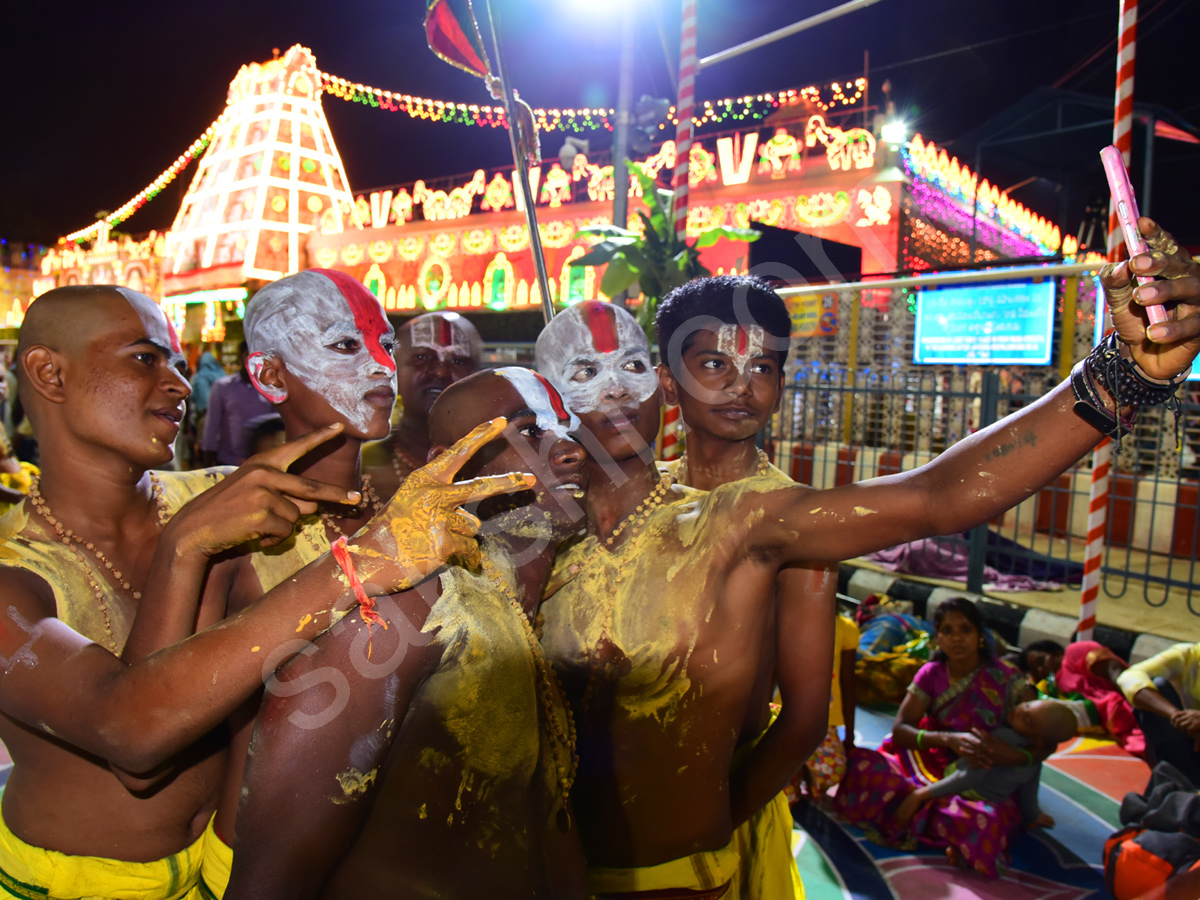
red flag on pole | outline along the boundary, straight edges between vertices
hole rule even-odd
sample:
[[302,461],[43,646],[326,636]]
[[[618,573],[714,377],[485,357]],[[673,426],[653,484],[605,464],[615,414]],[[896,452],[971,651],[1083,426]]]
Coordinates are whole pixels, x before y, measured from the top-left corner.
[[485,79],[491,74],[489,63],[469,0],[427,0],[427,11],[425,23],[428,44],[433,53],[448,63]]

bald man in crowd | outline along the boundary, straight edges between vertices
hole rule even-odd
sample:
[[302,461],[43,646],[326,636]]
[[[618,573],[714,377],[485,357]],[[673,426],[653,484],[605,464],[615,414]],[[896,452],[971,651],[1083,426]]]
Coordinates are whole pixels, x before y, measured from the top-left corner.
[[[295,519],[323,502],[358,503],[360,494],[285,473],[289,464],[342,431],[335,425],[278,448],[233,472],[150,472],[169,463],[190,388],[175,367],[181,355],[176,336],[159,307],[146,295],[116,286],[74,286],[47,292],[32,305],[22,327],[17,353],[21,397],[42,446],[42,477],[27,501],[0,518],[0,737],[14,760],[0,816],[0,895],[172,899],[194,896],[201,853],[200,837],[214,805],[224,742],[210,731],[262,682],[265,659],[288,640],[314,636],[357,602],[344,583],[345,568],[326,554],[253,606],[223,623],[224,598],[206,582],[210,559],[254,538],[268,544],[290,535]],[[454,552],[472,552],[474,541],[436,528],[427,544],[409,546],[408,540],[430,535],[430,498],[443,520],[461,503],[490,492],[447,485],[448,473],[439,469],[432,478],[419,474],[356,541],[358,552],[374,554],[369,565],[357,564],[371,594],[417,582]]]
[[436,312],[418,316],[405,323],[396,333],[397,390],[402,417],[385,440],[366,445],[363,450],[363,467],[373,480],[382,498],[391,495],[406,476],[425,463],[430,447],[428,416],[434,402],[446,388],[478,369],[482,345],[479,333],[470,321],[455,312]]

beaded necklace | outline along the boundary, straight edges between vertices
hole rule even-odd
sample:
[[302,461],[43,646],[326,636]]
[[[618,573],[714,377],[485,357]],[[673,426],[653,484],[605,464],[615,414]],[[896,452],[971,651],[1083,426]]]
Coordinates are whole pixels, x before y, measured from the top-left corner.
[[[536,692],[552,739],[556,747],[554,765],[562,796],[562,805],[556,817],[559,829],[564,832],[569,830],[570,824],[567,803],[578,766],[578,760],[575,723],[570,707],[563,699],[562,689],[552,668],[544,653],[523,604],[485,554],[482,558],[482,570],[489,582],[505,597],[521,623],[523,633],[534,660],[536,672]],[[561,721],[555,713],[555,697],[561,700],[560,708],[565,712],[565,720]]]
[[[680,456],[678,465],[676,469],[676,478],[680,484],[688,485],[689,479],[687,453],[686,451]],[[770,462],[769,458],[765,452],[760,448],[756,448],[757,462],[755,476],[764,476],[769,473]]]
[[423,464],[417,462],[399,449],[399,443],[397,439],[393,438],[393,445],[392,466],[397,478],[397,484],[403,483],[407,475],[422,467]]
[[325,511],[320,512],[320,519],[327,530],[332,531],[339,535],[344,535],[342,528],[335,520],[347,518],[360,512],[365,504],[370,504],[372,511],[372,515],[378,514],[382,507],[382,503],[372,484],[370,475],[365,473],[361,477],[361,487],[362,501],[357,505],[351,508],[352,512],[336,516]]
[[[103,618],[109,649],[116,655],[121,655],[112,629],[110,612],[94,568],[79,548],[85,547],[135,601],[140,601],[142,593],[133,589],[131,584],[95,544],[82,538],[55,517],[40,492],[40,478],[34,475],[31,483],[28,498],[33,508],[46,522],[73,553],[80,564],[92,590]],[[159,527],[165,526],[170,517],[164,500],[162,482],[151,472],[150,477],[152,498],[156,508]]]
[[662,503],[668,490],[675,482],[674,476],[664,472],[655,486],[647,496],[637,506],[633,512],[617,525],[604,541],[605,547],[610,547],[618,536],[633,523],[630,539],[636,535],[651,512]]

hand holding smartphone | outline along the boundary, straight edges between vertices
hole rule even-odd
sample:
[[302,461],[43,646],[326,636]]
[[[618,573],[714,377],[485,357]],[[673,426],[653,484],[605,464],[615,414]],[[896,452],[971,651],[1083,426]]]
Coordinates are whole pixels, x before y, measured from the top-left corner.
[[[1115,146],[1110,145],[1101,150],[1100,154],[1112,197],[1113,203],[1130,258],[1148,251],[1148,247],[1137,226],[1139,213],[1135,197],[1121,153]],[[1151,324],[1167,321],[1166,309],[1161,305],[1146,305],[1145,309]],[[1155,280],[1150,276],[1136,276],[1137,284],[1145,284]]]

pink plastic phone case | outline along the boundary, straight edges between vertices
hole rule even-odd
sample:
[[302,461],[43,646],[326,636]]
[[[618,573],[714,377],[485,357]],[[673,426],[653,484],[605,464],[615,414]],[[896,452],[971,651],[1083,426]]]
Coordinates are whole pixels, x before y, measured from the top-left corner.
[[[1110,145],[1101,150],[1100,154],[1115,208],[1130,258],[1146,252],[1148,247],[1137,226],[1139,214],[1135,196],[1120,151],[1114,146]],[[1163,305],[1149,305],[1145,307],[1150,323],[1166,322],[1168,317]],[[1136,276],[1138,284],[1145,284],[1154,281],[1152,277]]]

